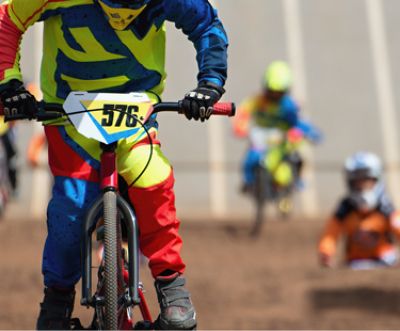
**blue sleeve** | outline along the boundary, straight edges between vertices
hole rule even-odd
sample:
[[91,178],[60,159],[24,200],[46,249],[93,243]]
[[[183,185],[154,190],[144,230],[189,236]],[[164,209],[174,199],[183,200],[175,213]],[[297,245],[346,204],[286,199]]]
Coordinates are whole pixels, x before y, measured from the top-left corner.
[[300,119],[297,124],[296,127],[301,130],[306,138],[315,143],[319,143],[322,139],[322,134],[320,130],[315,126],[308,122],[302,119]]
[[292,98],[289,96],[285,96],[281,101],[281,102],[280,106],[282,110],[282,115],[285,121],[288,123],[289,127],[293,127],[297,126],[299,119],[298,112],[299,114],[299,108]]
[[199,82],[204,81],[209,81],[222,86],[225,84],[227,73],[227,55],[228,39],[222,24],[218,18],[216,10],[211,6],[207,0],[164,0],[164,6],[165,14],[168,21],[174,22],[176,27],[184,32],[195,47],[197,54],[196,58],[198,63],[199,73],[197,78]]

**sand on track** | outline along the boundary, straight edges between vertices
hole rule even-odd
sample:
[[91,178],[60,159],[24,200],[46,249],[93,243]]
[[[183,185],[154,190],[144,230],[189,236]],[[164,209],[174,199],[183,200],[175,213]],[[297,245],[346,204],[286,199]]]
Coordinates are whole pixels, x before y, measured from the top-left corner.
[[[266,224],[260,237],[255,240],[248,236],[250,223],[246,221],[230,223],[226,221],[208,222],[182,220],[181,232],[184,239],[183,256],[187,265],[188,285],[198,313],[199,329],[400,329],[400,269],[364,271],[353,271],[340,267],[330,270],[321,268],[317,265],[316,252],[316,242],[323,224],[315,221],[290,220],[286,221],[272,221]],[[1,265],[0,300],[0,329],[34,329],[42,293],[41,256],[45,234],[45,222],[4,220],[0,225],[0,261]],[[148,270],[145,266],[142,270],[142,279],[146,290],[146,296],[155,317],[157,313],[157,304],[154,290]],[[80,288],[76,287],[78,291],[75,313],[84,321],[89,321],[91,311],[79,306]]]

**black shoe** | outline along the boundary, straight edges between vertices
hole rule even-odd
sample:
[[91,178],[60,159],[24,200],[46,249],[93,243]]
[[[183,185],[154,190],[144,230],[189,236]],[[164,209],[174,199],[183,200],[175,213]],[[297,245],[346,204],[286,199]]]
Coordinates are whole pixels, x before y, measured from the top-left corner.
[[45,288],[44,293],[44,298],[42,303],[40,304],[41,308],[36,327],[38,331],[39,330],[70,330],[71,328],[70,320],[74,304],[75,293],[75,289],[69,290],[60,290],[52,288]]
[[196,317],[196,313],[191,301],[189,292],[184,288],[185,282],[185,278],[177,273],[170,276],[160,276],[156,278],[155,285],[161,312],[155,324],[156,329],[165,330],[194,330],[197,324]]

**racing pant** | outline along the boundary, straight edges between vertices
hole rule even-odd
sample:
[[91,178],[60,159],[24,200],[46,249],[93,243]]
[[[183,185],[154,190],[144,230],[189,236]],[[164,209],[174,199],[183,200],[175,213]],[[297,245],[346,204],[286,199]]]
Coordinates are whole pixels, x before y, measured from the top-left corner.
[[243,162],[242,169],[243,174],[244,182],[246,185],[250,185],[254,184],[255,180],[255,171],[254,171],[257,165],[260,164],[262,158],[263,158],[265,151],[262,151],[257,149],[249,148],[246,153],[246,155]]
[[244,181],[244,185],[253,185],[255,181],[255,173],[254,171],[256,167],[261,161],[265,154],[269,148],[267,144],[267,138],[269,133],[271,129],[257,126],[251,128],[249,135],[249,139],[250,145],[247,151],[242,165],[242,169]]
[[[71,288],[77,283],[81,275],[80,243],[82,222],[88,208],[101,192],[99,185],[100,156],[101,150],[98,142],[81,136],[71,124],[63,126],[46,126],[45,131],[48,143],[49,163],[54,179],[52,194],[47,211],[47,223],[48,233],[44,249],[42,267],[45,286],[50,287]],[[153,156],[147,169],[133,187],[129,188],[128,193],[138,219],[140,248],[142,252],[149,260],[149,266],[154,278],[166,270],[183,273],[185,266],[180,255],[182,241],[178,233],[179,222],[176,216],[174,191],[173,187],[174,181],[172,169],[168,161],[161,152],[159,143],[156,137],[156,130],[152,129],[151,134],[153,138]],[[132,183],[147,163],[150,151],[150,145],[147,138],[138,141],[129,138],[119,141],[116,151],[118,172],[128,183]]]

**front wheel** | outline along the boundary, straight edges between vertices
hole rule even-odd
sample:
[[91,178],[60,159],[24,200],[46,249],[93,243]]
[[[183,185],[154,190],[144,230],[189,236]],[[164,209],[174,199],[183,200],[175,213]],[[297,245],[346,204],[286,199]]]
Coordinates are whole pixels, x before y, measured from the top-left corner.
[[264,216],[264,206],[268,196],[268,174],[266,170],[261,166],[257,166],[255,170],[254,198],[255,202],[255,206],[256,210],[254,224],[251,230],[251,236],[255,237],[260,234]]
[[117,197],[115,192],[110,191],[105,193],[103,197],[104,209],[104,280],[105,290],[104,294],[105,306],[105,325],[107,330],[118,330],[118,298],[119,294],[118,287],[118,281],[120,272],[119,270],[119,249],[117,225]]
[[281,197],[277,202],[278,211],[281,218],[285,220],[289,218],[293,209],[293,203],[291,195],[288,194],[288,195]]

